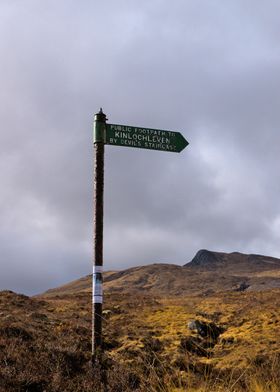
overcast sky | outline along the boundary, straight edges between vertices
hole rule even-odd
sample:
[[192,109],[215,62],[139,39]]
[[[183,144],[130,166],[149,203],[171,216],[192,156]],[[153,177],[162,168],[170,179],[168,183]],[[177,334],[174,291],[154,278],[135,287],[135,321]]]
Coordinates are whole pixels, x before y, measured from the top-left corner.
[[102,107],[111,123],[180,131],[191,144],[180,154],[111,146],[106,147],[105,184],[104,269],[118,269],[156,262],[184,264],[201,248],[229,252],[257,253],[280,257],[280,183],[279,179],[280,69],[280,2],[276,0],[173,0],[105,0],[0,0],[0,171],[1,179],[0,202],[0,242],[1,252],[0,289],[9,289],[29,294],[37,293],[90,273],[92,269],[92,188],[93,164],[92,127],[93,115]]

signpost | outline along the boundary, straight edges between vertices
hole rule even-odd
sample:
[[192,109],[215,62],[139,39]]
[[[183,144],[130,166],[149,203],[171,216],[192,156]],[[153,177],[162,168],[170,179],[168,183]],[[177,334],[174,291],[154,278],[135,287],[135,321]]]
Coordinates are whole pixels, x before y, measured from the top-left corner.
[[93,301],[92,312],[92,355],[93,361],[100,361],[102,352],[102,313],[103,291],[103,280],[102,276],[103,262],[103,206],[104,184],[104,144],[119,146],[132,147],[179,153],[189,144],[180,132],[123,125],[111,124],[106,123],[106,116],[100,108],[99,113],[95,114],[94,119],[93,135],[94,149],[94,213],[93,236],[94,249],[93,250],[93,260],[92,297]]
[[184,137],[178,132],[154,129],[130,126],[110,124],[106,124],[106,144],[121,146],[142,148],[147,149],[160,150],[158,151],[180,152],[189,144]]

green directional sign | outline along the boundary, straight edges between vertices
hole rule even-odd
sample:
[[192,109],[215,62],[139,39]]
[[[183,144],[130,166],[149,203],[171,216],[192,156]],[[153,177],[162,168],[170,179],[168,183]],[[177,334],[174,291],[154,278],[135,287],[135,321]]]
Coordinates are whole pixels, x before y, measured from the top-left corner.
[[132,147],[156,150],[174,152],[180,152],[189,144],[181,133],[172,131],[155,129],[113,124],[106,124],[106,144],[119,146]]

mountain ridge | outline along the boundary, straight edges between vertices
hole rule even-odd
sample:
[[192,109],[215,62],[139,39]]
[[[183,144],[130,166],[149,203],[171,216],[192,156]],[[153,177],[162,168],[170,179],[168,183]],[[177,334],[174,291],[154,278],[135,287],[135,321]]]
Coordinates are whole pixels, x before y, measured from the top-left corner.
[[246,264],[247,263],[250,267],[254,266],[263,267],[264,269],[269,266],[270,268],[273,264],[276,268],[280,267],[280,259],[274,257],[261,255],[257,254],[246,254],[239,252],[233,252],[229,253],[221,252],[210,251],[205,249],[200,249],[196,254],[192,260],[183,266],[196,267],[218,267],[222,265],[224,266],[226,265],[231,266],[239,264]]
[[[245,254],[238,252],[227,253],[210,251],[205,249],[200,249],[190,262],[182,266],[174,264],[160,263],[155,263],[143,266],[138,266],[119,271],[109,271],[104,273],[104,287],[105,293],[139,293],[156,296],[199,295],[206,295],[223,291],[238,291],[251,290],[260,291],[280,287],[280,259],[268,256],[249,254]],[[87,293],[91,291],[91,274],[62,286],[47,291],[40,296],[47,297],[59,295],[69,295],[83,293]]]

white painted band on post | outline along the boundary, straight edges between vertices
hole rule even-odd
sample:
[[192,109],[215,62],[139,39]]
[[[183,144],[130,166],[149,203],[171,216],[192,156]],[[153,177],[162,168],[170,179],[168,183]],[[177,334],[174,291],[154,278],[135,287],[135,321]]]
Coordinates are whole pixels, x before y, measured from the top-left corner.
[[102,273],[103,271],[103,267],[101,266],[95,266],[94,264],[93,269],[93,274],[98,273]]
[[96,272],[93,274],[92,285],[92,291],[93,303],[102,303],[103,291],[102,274],[101,276],[100,272]]
[[92,287],[92,295],[93,303],[103,303],[103,291],[102,272],[102,266],[94,266],[93,268]]
[[101,296],[94,296],[93,299],[93,303],[97,303],[102,304],[103,302],[103,297]]

